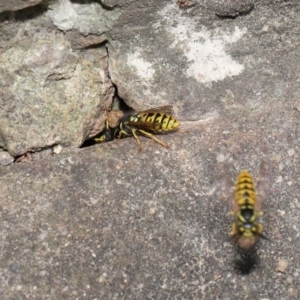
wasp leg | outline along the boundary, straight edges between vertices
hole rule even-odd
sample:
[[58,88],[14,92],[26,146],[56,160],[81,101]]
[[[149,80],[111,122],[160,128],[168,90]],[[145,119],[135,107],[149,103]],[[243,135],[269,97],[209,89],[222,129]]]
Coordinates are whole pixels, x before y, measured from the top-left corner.
[[105,129],[103,130],[103,134],[97,138],[94,138],[94,141],[97,143],[101,143],[107,141],[111,141],[113,138],[111,134],[109,124],[107,119],[105,122]]
[[98,138],[94,138],[94,140],[96,143],[100,143],[104,142],[106,138],[104,133],[102,136]]
[[136,129],[132,129],[132,133],[137,142],[139,147],[139,151],[142,151],[142,148],[141,143],[136,133]]
[[158,143],[165,147],[165,148],[169,148],[169,146],[168,145],[157,138],[152,134],[143,130],[139,130],[141,129],[137,130],[144,135],[154,140]]
[[230,235],[232,239],[234,239],[239,235],[239,231],[238,228],[237,223],[234,222],[234,224],[233,222],[229,229],[229,235]]

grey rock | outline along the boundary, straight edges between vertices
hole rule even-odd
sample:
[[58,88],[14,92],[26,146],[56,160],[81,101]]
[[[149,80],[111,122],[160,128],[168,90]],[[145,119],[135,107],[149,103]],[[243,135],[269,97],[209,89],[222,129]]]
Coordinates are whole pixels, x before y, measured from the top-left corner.
[[[259,1],[250,13],[241,14],[239,18],[219,18],[216,14],[216,1],[197,1],[195,6],[180,8],[178,1],[133,1],[98,1],[97,11],[105,17],[104,9],[119,16],[91,22],[95,28],[90,29],[90,24],[75,24],[67,34],[53,28],[49,12],[23,22],[7,20],[1,25],[1,94],[0,143],[14,154],[48,145],[49,153],[55,143],[48,142],[47,135],[55,133],[61,137],[59,144],[77,146],[103,126],[103,107],[110,107],[113,91],[111,80],[126,103],[138,109],[168,104],[172,104],[184,131],[159,137],[171,146],[166,150],[152,140],[142,137],[143,152],[139,152],[133,137],[81,149],[71,149],[66,146],[60,154],[0,168],[0,294],[2,299],[250,299],[298,299],[300,282],[299,199],[299,142],[300,38],[299,31],[300,1]],[[256,185],[259,193],[263,196],[264,232],[271,242],[263,240],[250,252],[242,252],[229,240],[228,229],[232,221],[230,214],[235,179],[242,169],[248,169],[258,182],[262,162],[266,163],[265,186]],[[44,115],[33,118],[36,103],[43,105]],[[56,6],[53,19],[59,27],[62,14]],[[285,261],[284,276],[276,271],[278,261]],[[90,30],[94,34],[85,39],[83,34]],[[30,93],[24,98],[25,92],[31,85]],[[54,88],[47,93],[47,83]],[[49,127],[49,118],[56,128]],[[102,45],[108,44],[108,54]]]
[[250,12],[254,7],[254,5],[255,1],[253,0],[220,0],[222,1],[217,1],[216,6],[216,13],[218,16],[227,17],[235,17],[242,14],[246,14]]
[[106,74],[105,69],[107,64],[106,51],[97,51],[97,61],[93,48],[80,55],[72,51],[70,44],[61,33],[48,34],[35,32],[34,36],[12,41],[10,46],[0,54],[0,70],[2,79],[0,103],[3,108],[0,112],[1,118],[1,130],[0,145],[15,156],[26,152],[59,144],[69,147],[79,147],[88,138],[94,135],[101,130],[103,119],[103,110],[106,102],[112,101],[114,89]]
[[105,9],[98,3],[93,1],[89,1],[86,3],[82,2],[82,3],[73,2],[68,0],[61,0],[51,5],[48,14],[58,28],[65,31],[75,29],[84,35],[95,34],[100,34],[111,29],[112,25],[116,23],[116,21],[121,13],[121,11],[117,6],[113,11]]
[[210,94],[214,82],[221,82],[227,78],[242,75],[245,67],[240,61],[229,54],[228,50],[236,44],[237,46],[245,38],[247,30],[243,25],[239,26],[221,27],[221,20],[213,20],[214,15],[211,11],[212,7],[208,6],[204,7],[197,5],[187,10],[182,10],[176,2],[169,2],[164,5],[158,5],[154,7],[145,7],[143,18],[123,14],[119,21],[130,26],[119,28],[114,27],[111,33],[112,39],[122,42],[112,42],[109,48],[110,60],[110,72],[112,80],[117,86],[119,94],[130,106],[137,108],[170,104],[180,107],[184,102],[190,104],[185,106],[184,118],[195,119],[207,112],[213,110],[211,102],[218,99],[206,100],[206,93]]
[[0,165],[5,166],[11,164],[14,160],[14,158],[6,151],[1,151],[0,149]]

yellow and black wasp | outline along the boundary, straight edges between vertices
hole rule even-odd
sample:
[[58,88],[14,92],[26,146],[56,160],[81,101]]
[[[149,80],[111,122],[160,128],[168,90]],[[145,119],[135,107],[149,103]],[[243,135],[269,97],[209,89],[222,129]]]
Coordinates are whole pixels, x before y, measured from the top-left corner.
[[153,135],[156,134],[161,134],[169,132],[178,130],[180,123],[172,115],[172,106],[163,106],[137,112],[135,111],[126,114],[121,118],[118,125],[114,128],[110,127],[107,120],[105,129],[103,133],[99,138],[95,138],[95,141],[98,142],[110,141],[116,138],[123,138],[131,136],[134,136],[138,144],[140,150],[142,150],[140,139],[139,140],[138,135],[142,135],[150,138],[154,140],[158,143],[167,148],[169,148],[169,146],[158,138]]
[[248,171],[244,170],[239,175],[236,182],[235,189],[235,201],[233,205],[233,209],[232,214],[234,217],[234,221],[232,225],[230,234],[233,240],[237,243],[239,247],[246,250],[251,248],[257,242],[260,237],[266,239],[268,239],[262,234],[263,230],[263,226],[260,222],[260,217],[264,214],[261,210],[261,200],[257,195],[255,190],[254,181],[252,177]]

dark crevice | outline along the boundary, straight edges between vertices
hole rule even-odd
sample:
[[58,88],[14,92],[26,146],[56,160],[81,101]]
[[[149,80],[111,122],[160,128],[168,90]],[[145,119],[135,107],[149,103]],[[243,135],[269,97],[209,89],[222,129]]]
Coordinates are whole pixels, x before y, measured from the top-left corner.
[[3,11],[5,12],[1,12],[0,15],[0,24],[8,21],[13,21],[14,19],[14,12],[8,11]]
[[112,108],[116,110],[121,110],[125,112],[128,112],[133,110],[132,108],[128,106],[124,100],[124,99],[121,98],[118,93],[118,88],[116,84],[113,81],[111,77],[110,70],[110,60],[109,45],[110,44],[106,43],[107,61],[107,75],[111,82],[115,90],[115,93],[113,99]]
[[47,7],[46,6],[42,4],[38,4],[38,5],[27,7],[19,10],[13,11],[5,11],[1,13],[0,14],[0,23],[7,22],[5,21],[18,22],[24,22],[28,20],[34,19],[43,14],[47,11]]
[[43,5],[38,5],[36,6],[25,8],[16,12],[15,13],[15,20],[18,21],[26,21],[32,19],[34,19],[40,16],[46,12],[48,8]]
[[[92,46],[88,48],[94,48],[103,47],[105,44],[107,54],[107,58],[106,71],[107,76],[111,81],[111,83],[114,88],[114,93],[112,105],[111,109],[116,110],[122,110],[125,114],[134,110],[127,105],[125,101],[118,95],[118,89],[117,85],[112,82],[110,71],[110,57],[109,52],[108,41],[102,41],[104,42]],[[34,150],[29,151],[20,155],[15,156],[13,163],[28,162],[34,161],[36,160],[45,158],[46,156],[55,155],[53,150],[56,145],[52,145],[50,146],[46,146],[42,148]],[[100,132],[98,135],[92,138],[85,141],[80,148],[88,147],[96,144],[94,138],[101,134]],[[57,78],[57,80],[61,80],[64,78]],[[85,48],[86,49],[89,47]]]
[[[127,105],[125,101],[120,97],[118,93],[118,89],[117,84],[113,83],[110,72],[110,57],[108,43],[105,43],[107,55],[107,64],[106,68],[107,72],[107,77],[110,79],[115,92],[114,93],[111,109],[114,110],[120,110],[124,112],[124,114],[128,113],[133,111],[133,109]],[[83,148],[91,146],[97,144],[94,140],[94,138],[101,136],[102,132],[96,135],[96,136],[85,141],[80,148]]]
[[[110,55],[109,52],[108,43],[105,44],[107,56],[107,74],[109,79],[111,80],[110,69],[109,59]],[[112,84],[114,85],[113,81]]]
[[118,94],[118,89],[116,85],[114,83],[113,85],[115,89],[115,93],[113,102],[112,107],[115,110],[122,110],[125,114],[133,111],[133,110],[134,109],[127,105],[127,104]]
[[[133,109],[127,105],[125,101],[121,98],[119,97],[118,93],[118,89],[116,85],[112,83],[115,89],[115,92],[113,98],[112,106],[112,110],[119,110],[123,111],[125,115],[128,113],[133,111]],[[101,132],[92,138],[89,139],[84,142],[80,148],[83,148],[92,146],[96,144],[98,144],[94,139],[102,135],[103,131]]]

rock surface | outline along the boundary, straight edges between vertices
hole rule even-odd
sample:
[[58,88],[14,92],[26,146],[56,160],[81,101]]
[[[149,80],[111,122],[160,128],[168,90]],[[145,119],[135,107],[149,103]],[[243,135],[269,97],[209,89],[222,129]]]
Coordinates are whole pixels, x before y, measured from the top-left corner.
[[[92,47],[106,41],[105,35],[99,35],[97,39],[90,37],[85,41],[79,39],[75,40],[78,35],[70,33],[66,35],[56,29],[48,27],[47,23],[51,20],[47,13],[35,18],[28,20],[23,27],[20,21],[2,23],[3,42],[0,56],[0,71],[1,81],[0,104],[2,108],[0,112],[0,146],[8,151],[11,155],[16,156],[29,152],[37,151],[58,145],[71,148],[81,146],[85,140],[94,136],[102,130],[105,117],[104,108],[110,108],[115,90],[108,76],[107,63],[107,51],[103,46],[98,49]],[[5,33],[9,29],[10,35]]]
[[[193,5],[184,6],[182,1],[68,1],[53,1],[46,11],[26,18],[20,26],[20,12],[15,12],[15,19],[6,19],[7,13],[2,15],[0,60],[1,80],[0,145],[14,155],[53,145],[57,154],[51,157],[28,155],[18,161],[26,162],[0,168],[0,242],[0,291],[1,299],[276,299],[298,299],[300,282],[299,199],[299,149],[300,87],[299,28],[300,4],[296,1],[259,1],[251,11],[251,1],[192,1]],[[171,146],[166,150],[150,139],[142,138],[143,151],[139,153],[135,140],[128,138],[81,149],[60,149],[60,144],[70,148],[79,145],[103,127],[104,119],[103,108],[110,105],[115,87],[127,104],[137,109],[172,104],[185,132],[159,137]],[[262,186],[265,235],[272,241],[261,240],[255,249],[248,253],[241,252],[230,242],[228,231],[231,221],[230,204],[235,178],[242,169],[248,169],[258,182],[262,162],[268,167],[264,175],[266,184]],[[75,10],[65,21],[61,9],[66,6]],[[248,10],[238,13],[234,19],[231,14],[242,9],[244,3],[250,6]],[[218,18],[220,7],[230,14]],[[62,24],[72,24],[64,34]],[[283,261],[286,267],[279,270],[278,263]],[[95,21],[97,14],[108,19]],[[47,92],[47,81],[54,88]],[[50,139],[52,132],[61,139]],[[36,105],[42,105],[42,109],[34,109]],[[91,19],[84,24],[87,14]],[[26,27],[29,33],[25,39]]]

